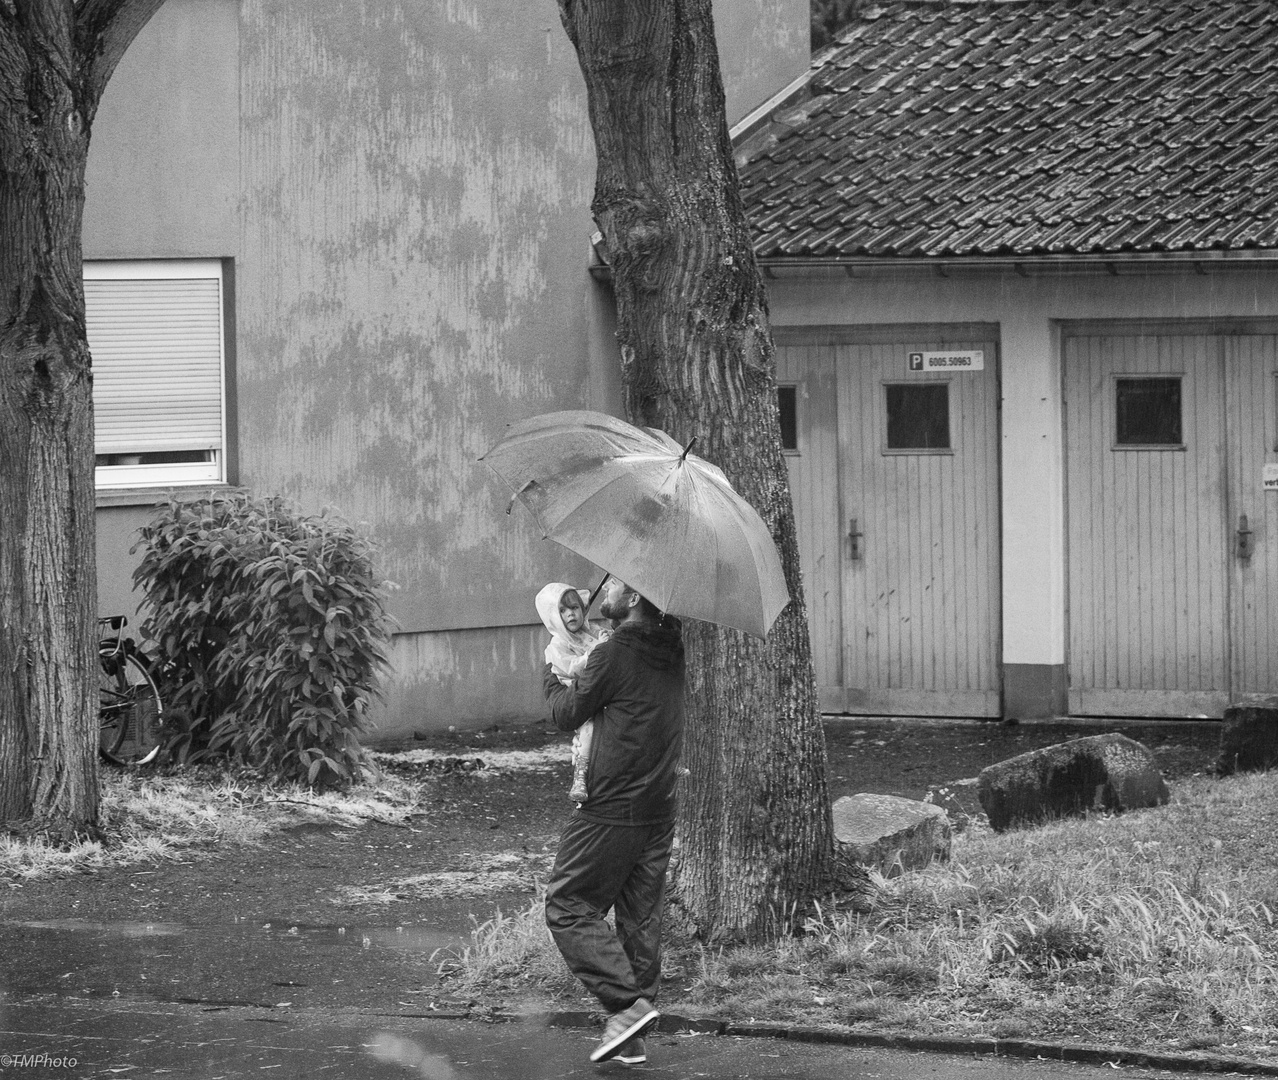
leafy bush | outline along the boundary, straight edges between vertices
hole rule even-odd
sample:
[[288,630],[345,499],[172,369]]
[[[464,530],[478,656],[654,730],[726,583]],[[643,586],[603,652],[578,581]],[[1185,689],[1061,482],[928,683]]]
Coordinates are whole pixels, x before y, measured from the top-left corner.
[[250,766],[275,779],[297,780],[318,788],[346,785],[357,778],[365,757],[356,736],[366,727],[381,670],[386,667],[391,623],[383,605],[387,584],[374,573],[371,544],[337,516],[302,517],[278,497],[255,499],[244,491],[189,501],[172,499],[145,528],[133,550],[144,552],[133,582],[144,590],[149,611],[142,633],[157,644],[163,657],[162,696],[176,722],[166,740],[167,753],[181,762],[214,758]]

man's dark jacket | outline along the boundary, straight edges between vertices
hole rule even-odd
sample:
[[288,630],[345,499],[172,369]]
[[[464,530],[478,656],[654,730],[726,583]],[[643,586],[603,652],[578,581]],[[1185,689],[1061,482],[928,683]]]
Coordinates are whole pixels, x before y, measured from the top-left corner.
[[556,728],[571,732],[589,719],[595,722],[587,775],[588,797],[575,814],[592,822],[614,825],[650,825],[674,821],[676,808],[675,791],[684,722],[685,663],[680,623],[669,616],[660,622],[622,623],[610,638],[595,647],[573,686],[564,686],[546,665],[543,685]]

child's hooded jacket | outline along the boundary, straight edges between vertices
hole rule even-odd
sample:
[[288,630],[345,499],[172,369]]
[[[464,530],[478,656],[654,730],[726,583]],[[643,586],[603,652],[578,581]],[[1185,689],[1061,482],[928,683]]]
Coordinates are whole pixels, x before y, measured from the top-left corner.
[[574,590],[572,586],[557,582],[552,582],[543,587],[537,595],[535,602],[539,616],[551,635],[551,641],[544,653],[546,662],[551,665],[555,675],[561,678],[573,678],[581,673],[591,648],[608,637],[608,632],[586,621],[582,630],[571,634],[564,624],[559,609],[561,599],[566,592],[576,591],[581,599],[583,610],[589,602],[590,596],[588,590]]

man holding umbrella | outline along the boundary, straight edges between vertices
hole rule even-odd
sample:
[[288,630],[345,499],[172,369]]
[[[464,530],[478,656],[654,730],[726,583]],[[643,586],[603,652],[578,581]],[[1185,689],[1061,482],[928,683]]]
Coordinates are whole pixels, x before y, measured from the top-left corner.
[[[676,815],[676,781],[684,722],[685,653],[679,620],[661,614],[647,599],[621,581],[610,578],[599,610],[617,626],[611,638],[596,647],[574,685],[564,686],[547,665],[543,685],[556,728],[570,732],[593,718],[595,731],[588,776],[589,797],[577,807],[563,831],[546,898],[546,923],[569,968],[610,1014],[602,1040],[590,1056],[592,1061],[615,1059],[633,1064],[647,1060],[641,1035],[659,1018],[653,1003],[661,980],[660,942],[666,872],[671,853]],[[609,908],[615,908],[615,935],[604,920]]]
[[[591,1060],[645,1061],[640,1036],[658,1018],[652,1003],[660,981],[660,937],[665,875],[673,840],[676,774],[684,720],[684,660],[679,615],[765,637],[790,598],[781,559],[768,525],[714,464],[690,453],[695,438],[683,446],[660,429],[636,427],[608,414],[576,409],[533,417],[515,424],[481,458],[507,484],[513,497],[531,513],[544,536],[613,573],[601,611],[619,624],[611,639],[595,647],[575,685],[563,687],[547,665],[544,686],[557,727],[567,732],[594,718],[595,731],[587,782],[589,794],[565,828],[547,896],[547,923],[571,970],[611,1013],[603,1039]],[[610,932],[604,918],[610,907],[616,910],[617,935]]]

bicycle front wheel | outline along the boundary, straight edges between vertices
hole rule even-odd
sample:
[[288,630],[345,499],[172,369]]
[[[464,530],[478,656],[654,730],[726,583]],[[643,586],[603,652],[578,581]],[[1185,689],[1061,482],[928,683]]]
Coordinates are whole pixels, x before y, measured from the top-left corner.
[[161,705],[156,687],[145,667],[131,654],[119,652],[100,656],[99,694],[100,752],[108,761],[124,765],[140,765],[150,763],[158,754],[161,732]]

